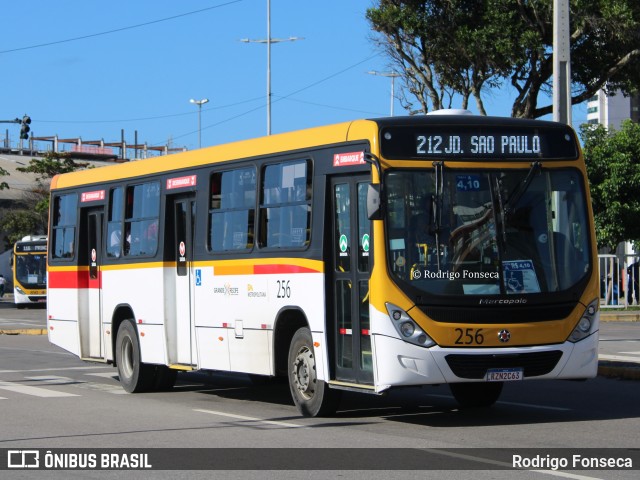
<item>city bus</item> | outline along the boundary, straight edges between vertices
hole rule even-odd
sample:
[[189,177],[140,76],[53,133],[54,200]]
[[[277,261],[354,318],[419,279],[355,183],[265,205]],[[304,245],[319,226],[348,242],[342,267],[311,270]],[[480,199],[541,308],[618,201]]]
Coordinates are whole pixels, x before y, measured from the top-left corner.
[[47,295],[47,273],[46,269],[47,263],[47,236],[43,235],[27,235],[15,243],[11,263],[13,272],[14,302],[17,308],[24,308],[30,305],[46,303]]
[[574,131],[566,125],[544,121],[456,114],[359,120],[204,148],[168,156],[55,176],[51,184],[48,314],[48,340],[85,360],[116,365],[122,388],[131,393],[171,388],[179,371],[219,371],[287,378],[294,404],[305,417],[334,414],[342,391],[382,394],[403,387],[446,384],[461,407],[489,407],[497,401],[504,384],[543,379],[587,379],[597,374],[599,307],[596,242],[584,160]]

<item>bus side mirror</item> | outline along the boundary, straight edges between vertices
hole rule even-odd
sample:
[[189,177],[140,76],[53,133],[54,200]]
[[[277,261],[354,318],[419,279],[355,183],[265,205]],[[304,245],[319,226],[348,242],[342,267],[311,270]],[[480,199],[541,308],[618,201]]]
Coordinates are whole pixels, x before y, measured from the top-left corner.
[[380,200],[380,184],[369,184],[367,192],[367,215],[369,220],[379,220],[382,218],[382,214]]

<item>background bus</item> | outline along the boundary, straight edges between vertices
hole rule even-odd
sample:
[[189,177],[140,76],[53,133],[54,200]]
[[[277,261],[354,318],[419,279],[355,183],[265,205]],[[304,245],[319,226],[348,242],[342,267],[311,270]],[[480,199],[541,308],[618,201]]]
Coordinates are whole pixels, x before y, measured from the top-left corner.
[[46,302],[47,273],[46,269],[47,255],[47,236],[43,235],[30,235],[24,237],[14,244],[12,262],[14,293],[14,303],[19,308],[23,308],[29,305],[36,304],[41,304]]
[[381,394],[393,388],[447,383],[462,406],[489,406],[500,396],[503,383],[542,379],[582,379],[596,376],[599,311],[596,245],[585,167],[575,133],[566,125],[543,121],[463,115],[430,115],[356,121],[229,144],[153,159],[71,173],[54,178],[51,185],[48,321],[49,340],[86,360],[117,364],[120,382],[129,393],[170,387],[179,370],[216,370],[288,377],[292,398],[303,415],[323,415],[335,411],[341,390]]

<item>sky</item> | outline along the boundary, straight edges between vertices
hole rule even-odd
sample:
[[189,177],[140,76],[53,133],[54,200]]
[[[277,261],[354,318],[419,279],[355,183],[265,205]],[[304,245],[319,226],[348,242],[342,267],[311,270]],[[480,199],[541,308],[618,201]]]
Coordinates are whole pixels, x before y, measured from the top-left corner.
[[[154,146],[198,148],[198,107],[188,100],[210,99],[201,108],[201,139],[203,147],[265,135],[267,131],[267,46],[263,43],[242,43],[241,39],[263,40],[267,38],[267,0],[109,0],[31,0],[27,2],[2,2],[3,34],[0,43],[0,121],[30,115],[32,135],[120,142],[122,129],[128,144],[133,144],[136,130],[139,142]],[[366,73],[373,70],[383,72],[392,70],[389,61],[371,39],[374,35],[364,15],[374,0],[271,0],[271,39],[301,38],[271,45],[272,134],[362,118],[384,117],[390,115],[391,79]],[[514,92],[505,86],[484,99],[489,115],[509,116]],[[20,125],[3,124],[2,139],[8,129],[12,145],[17,145]],[[586,120],[586,105],[574,107],[573,122],[575,127]],[[393,114],[402,115],[405,111],[396,99]],[[401,87],[396,79],[396,94]]]

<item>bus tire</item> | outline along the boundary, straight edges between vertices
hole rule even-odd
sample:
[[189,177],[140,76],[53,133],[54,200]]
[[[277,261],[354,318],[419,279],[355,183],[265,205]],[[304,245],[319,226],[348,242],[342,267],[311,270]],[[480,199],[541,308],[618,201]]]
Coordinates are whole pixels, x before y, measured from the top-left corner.
[[297,330],[291,341],[288,357],[289,374],[288,374],[290,391],[296,407],[303,416],[311,417],[332,415],[336,412],[340,398],[339,392],[330,389],[324,381],[317,379],[317,371],[312,336],[308,328],[304,327]]
[[130,393],[137,393],[148,391],[152,386],[155,376],[153,371],[150,366],[142,363],[139,343],[136,328],[131,320],[125,320],[120,324],[116,339],[116,358],[119,380],[124,390]]
[[477,382],[471,383],[455,383],[449,384],[450,390],[454,397],[461,407],[466,408],[475,408],[490,407],[498,400],[503,388],[503,382],[487,382],[483,383]]

